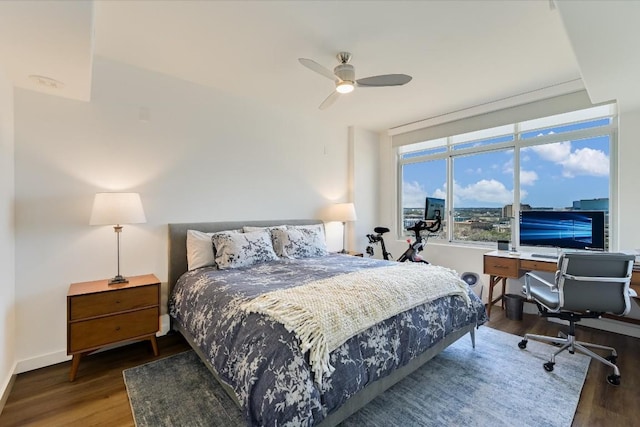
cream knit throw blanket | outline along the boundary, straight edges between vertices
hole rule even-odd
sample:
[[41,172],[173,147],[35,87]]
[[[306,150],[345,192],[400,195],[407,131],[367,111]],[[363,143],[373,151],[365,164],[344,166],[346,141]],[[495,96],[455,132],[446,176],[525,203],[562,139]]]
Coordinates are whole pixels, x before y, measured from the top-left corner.
[[302,354],[310,350],[310,363],[316,382],[321,384],[323,375],[330,376],[334,369],[330,364],[329,353],[355,335],[382,321],[402,312],[447,295],[460,295],[470,305],[466,283],[460,279],[455,271],[443,267],[419,263],[399,263],[392,266],[367,269],[323,279],[293,288],[278,290],[261,295],[243,304],[244,311],[264,314],[283,324],[288,331],[295,333],[301,342]]

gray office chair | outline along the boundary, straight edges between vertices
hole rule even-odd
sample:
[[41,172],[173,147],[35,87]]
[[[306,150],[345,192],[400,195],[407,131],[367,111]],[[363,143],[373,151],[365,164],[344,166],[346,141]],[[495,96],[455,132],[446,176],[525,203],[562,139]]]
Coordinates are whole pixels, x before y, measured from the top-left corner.
[[[554,274],[535,272],[526,273],[523,291],[527,298],[536,303],[542,317],[553,317],[569,321],[568,334],[561,334],[558,338],[531,334],[525,334],[523,340],[517,345],[524,350],[529,339],[560,345],[560,349],[551,355],[551,360],[543,365],[546,371],[553,371],[556,355],[567,349],[572,355],[576,350],[613,368],[614,373],[607,377],[609,384],[620,385],[620,372],[616,364],[617,354],[614,348],[576,341],[575,336],[575,323],[584,318],[598,318],[606,312],[625,316],[630,310],[630,296],[635,293],[629,287],[635,256],[616,253],[588,253],[578,252],[562,254],[558,261],[558,271]],[[605,359],[586,347],[611,351],[610,355]]]

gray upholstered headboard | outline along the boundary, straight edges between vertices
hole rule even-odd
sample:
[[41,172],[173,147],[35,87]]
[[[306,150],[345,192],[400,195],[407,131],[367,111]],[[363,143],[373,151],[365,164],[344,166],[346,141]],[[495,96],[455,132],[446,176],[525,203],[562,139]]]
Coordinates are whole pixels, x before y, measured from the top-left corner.
[[204,232],[214,232],[233,229],[238,229],[244,226],[273,226],[285,224],[294,225],[301,225],[322,224],[322,220],[266,220],[264,221],[237,221],[217,222],[195,223],[186,223],[168,224],[169,238],[169,246],[168,285],[169,295],[180,276],[187,271],[186,242],[186,236],[187,230],[196,230]]

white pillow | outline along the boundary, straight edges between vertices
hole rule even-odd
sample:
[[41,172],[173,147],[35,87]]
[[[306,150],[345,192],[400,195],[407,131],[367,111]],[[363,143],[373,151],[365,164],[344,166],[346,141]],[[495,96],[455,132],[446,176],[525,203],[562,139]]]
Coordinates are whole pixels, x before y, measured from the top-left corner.
[[296,226],[287,228],[286,230],[276,229],[272,231],[272,236],[277,254],[282,257],[295,259],[324,256],[328,254],[323,231],[321,226]]
[[187,250],[187,257],[188,269],[189,271],[197,268],[214,265],[215,261],[211,236],[214,233],[206,233],[195,230],[187,230],[186,246]]
[[215,265],[215,259],[214,248],[212,240],[212,236],[215,234],[224,233],[237,233],[241,230],[231,230],[214,233],[207,233],[195,230],[187,230],[186,246],[187,250],[187,255],[188,271],[198,268]]
[[270,232],[264,230],[243,233],[220,233],[212,235],[212,240],[216,251],[215,262],[219,269],[229,269],[249,266],[259,263],[278,260],[278,257],[274,251],[272,244]]

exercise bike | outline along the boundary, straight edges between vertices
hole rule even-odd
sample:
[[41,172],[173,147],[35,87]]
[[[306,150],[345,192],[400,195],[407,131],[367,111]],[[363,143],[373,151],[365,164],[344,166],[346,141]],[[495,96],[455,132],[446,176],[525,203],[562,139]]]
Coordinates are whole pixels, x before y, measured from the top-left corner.
[[[413,231],[415,236],[415,240],[412,244],[408,238],[409,248],[396,260],[399,262],[406,262],[404,261],[429,263],[418,254],[423,250],[428,238],[423,240],[422,231],[427,231],[430,233],[439,231],[441,227],[441,219],[440,212],[436,210],[435,215],[435,221],[430,226],[425,220],[419,220],[411,227],[407,228],[407,231]],[[383,235],[391,230],[385,227],[375,227],[373,231],[377,234],[368,234],[367,237],[371,244],[380,243],[384,260],[391,260],[391,254],[387,251]],[[367,246],[366,251],[369,256],[373,256],[374,252],[373,246]]]
[[[375,227],[373,231],[377,234],[366,234],[370,244],[375,244],[380,243],[382,251],[383,259],[387,260],[391,260],[391,254],[386,249],[384,240],[383,235],[391,230],[385,227]],[[374,256],[374,251],[373,246],[367,246],[366,251],[369,256]]]

